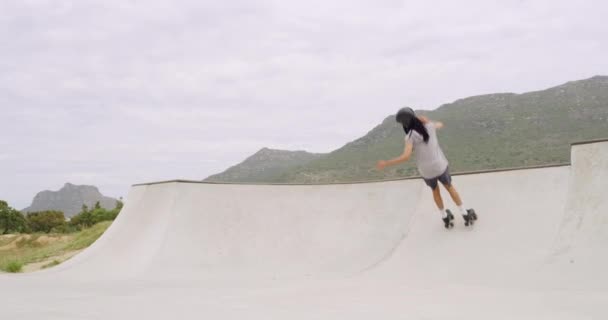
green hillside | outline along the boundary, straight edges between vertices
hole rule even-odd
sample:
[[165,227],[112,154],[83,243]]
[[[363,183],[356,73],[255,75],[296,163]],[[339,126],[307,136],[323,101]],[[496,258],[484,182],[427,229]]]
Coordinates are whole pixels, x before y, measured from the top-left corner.
[[270,181],[296,167],[305,165],[316,159],[320,158],[324,154],[315,154],[302,151],[292,151],[278,150],[263,148],[239,164],[229,168],[223,172],[206,178],[204,181],[209,182],[263,182]]
[[[439,131],[440,142],[449,160],[452,172],[564,163],[569,161],[570,143],[574,141],[608,137],[608,76],[597,76],[589,79],[571,82],[545,90],[521,94],[503,93],[470,97],[446,104],[433,111],[419,112],[432,119],[444,122],[446,127]],[[264,182],[314,183],[356,181],[410,176],[418,174],[411,164],[390,168],[381,173],[373,168],[377,159],[387,159],[399,155],[403,149],[403,130],[394,122],[394,116],[390,116],[364,136],[332,152],[300,165],[296,165],[264,178]],[[255,180],[239,179],[240,183]]]

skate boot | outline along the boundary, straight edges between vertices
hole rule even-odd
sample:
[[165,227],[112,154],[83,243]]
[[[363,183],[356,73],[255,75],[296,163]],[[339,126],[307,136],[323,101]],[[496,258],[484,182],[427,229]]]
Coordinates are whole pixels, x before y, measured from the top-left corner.
[[465,226],[473,226],[477,218],[476,211],[475,213],[474,209],[467,209],[467,214],[463,216],[463,217],[465,221]]
[[450,229],[454,227],[454,222],[453,224],[454,217],[450,210],[448,208],[446,211],[447,215],[446,217],[442,219],[444,223],[444,227],[447,229]]

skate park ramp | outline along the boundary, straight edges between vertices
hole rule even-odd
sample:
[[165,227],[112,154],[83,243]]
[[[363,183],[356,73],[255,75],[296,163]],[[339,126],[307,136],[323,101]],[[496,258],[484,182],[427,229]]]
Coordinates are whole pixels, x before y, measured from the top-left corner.
[[0,274],[0,312],[8,319],[333,319],[608,319],[608,287],[608,203],[608,141],[593,141],[572,145],[571,164],[566,165],[454,175],[453,181],[467,206],[476,209],[480,217],[474,228],[465,227],[447,193],[443,192],[445,204],[457,214],[455,229],[445,230],[429,192],[421,179],[330,185],[246,185],[172,181],[132,186],[121,214],[106,233],[87,250],[55,268],[31,274]]

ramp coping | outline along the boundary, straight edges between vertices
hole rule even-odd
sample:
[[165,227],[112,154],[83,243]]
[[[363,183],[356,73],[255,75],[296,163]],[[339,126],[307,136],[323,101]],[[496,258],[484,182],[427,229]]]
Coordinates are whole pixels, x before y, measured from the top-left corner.
[[[387,179],[382,179],[359,181],[340,182],[318,183],[266,183],[244,182],[221,182],[205,181],[181,179],[176,179],[144,183],[139,183],[131,186],[140,186],[174,183],[206,184],[225,185],[251,185],[296,186],[334,185],[344,185],[355,184],[376,183],[409,180],[421,179],[421,176],[416,176],[403,177]],[[491,169],[451,173],[452,176],[469,175],[488,173],[538,169],[569,166],[571,163],[558,163],[556,164],[552,164],[533,166]]]

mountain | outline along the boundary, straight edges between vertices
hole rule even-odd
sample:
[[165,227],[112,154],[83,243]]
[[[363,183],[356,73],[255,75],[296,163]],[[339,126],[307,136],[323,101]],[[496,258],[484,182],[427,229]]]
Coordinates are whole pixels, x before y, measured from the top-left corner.
[[315,154],[302,151],[288,151],[263,148],[239,164],[234,166],[219,174],[213,175],[205,179],[206,182],[263,182],[271,180],[283,174],[289,170],[304,166],[314,160],[323,156],[323,154]]
[[[570,82],[549,89],[521,94],[509,93],[496,93],[465,98],[443,105],[432,111],[417,111],[431,119],[444,122],[445,127],[438,132],[441,145],[449,160],[452,172],[564,163],[569,162],[570,143],[575,141],[608,137],[608,76],[596,76],[589,79]],[[380,172],[373,167],[378,159],[386,159],[398,156],[403,150],[404,133],[395,121],[394,116],[389,116],[366,135],[330,153],[321,156],[303,165],[291,167],[276,175],[263,177],[249,176],[259,182],[294,183],[314,183],[345,182],[413,176],[418,174],[412,162]]]
[[50,210],[55,210],[62,211],[67,218],[77,214],[81,211],[83,203],[91,209],[95,204],[99,200],[101,207],[108,209],[115,208],[117,200],[112,198],[103,196],[99,191],[97,187],[82,185],[74,185],[70,183],[66,183],[59,191],[43,191],[38,193],[34,198],[31,206],[22,210],[23,213]]

